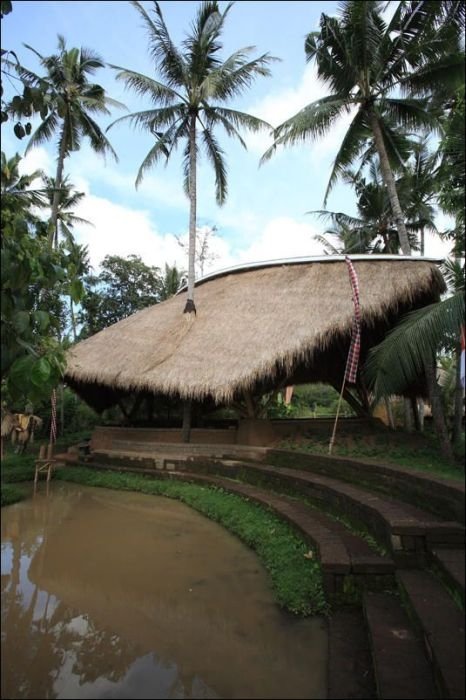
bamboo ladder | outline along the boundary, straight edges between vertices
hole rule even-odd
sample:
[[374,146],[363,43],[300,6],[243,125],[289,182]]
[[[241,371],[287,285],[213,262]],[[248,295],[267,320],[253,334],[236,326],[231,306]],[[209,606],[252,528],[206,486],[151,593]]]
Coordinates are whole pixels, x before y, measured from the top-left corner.
[[53,472],[53,468],[58,464],[57,460],[53,456],[53,444],[49,442],[48,446],[44,445],[40,446],[39,456],[35,463],[35,468],[34,487],[36,487],[39,476],[42,473],[47,473],[47,482],[49,482]]

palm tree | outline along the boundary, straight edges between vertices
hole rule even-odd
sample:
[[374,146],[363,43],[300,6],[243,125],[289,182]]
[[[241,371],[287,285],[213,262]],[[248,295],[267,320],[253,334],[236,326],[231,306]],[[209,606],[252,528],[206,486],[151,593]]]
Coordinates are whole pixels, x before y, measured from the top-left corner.
[[426,230],[436,233],[438,232],[434,222],[435,216],[435,204],[438,197],[438,186],[436,174],[438,169],[438,153],[429,151],[427,138],[423,138],[416,142],[412,142],[412,154],[400,178],[397,183],[397,187],[406,217],[412,230],[419,232],[419,244],[421,256],[425,254],[425,234]]
[[18,153],[13,157],[8,159],[3,151],[1,153],[1,178],[0,183],[2,198],[2,208],[7,209],[10,203],[14,205],[15,210],[21,211],[27,222],[32,223],[37,223],[37,216],[31,212],[31,206],[38,208],[44,208],[46,205],[46,194],[43,190],[35,189],[31,189],[31,185],[34,181],[42,176],[42,170],[37,170],[30,174],[21,176],[19,172],[19,165],[21,158]]
[[175,266],[169,266],[166,262],[163,276],[160,279],[160,291],[159,295],[160,301],[164,301],[175,295],[179,289],[184,275],[184,271],[180,270]]
[[68,267],[72,275],[68,282],[68,290],[70,305],[70,315],[73,339],[75,343],[77,339],[76,324],[76,319],[74,311],[74,301],[81,298],[83,289],[82,279],[90,272],[90,264],[88,247],[76,243],[72,234],[67,239],[65,244],[68,258]]
[[452,458],[453,454],[448,435],[435,369],[436,365],[436,356],[440,349],[453,350],[457,343],[464,320],[465,307],[464,298],[464,266],[453,261],[446,262],[444,269],[445,276],[453,292],[448,298],[410,313],[394,328],[380,344],[371,350],[364,371],[369,386],[377,397],[400,394],[417,380],[420,375],[426,375],[432,409],[432,415],[442,451],[448,458]]
[[421,0],[417,2],[400,2],[391,20],[387,24],[382,15],[384,3],[374,0],[347,0],[342,4],[338,18],[321,14],[320,32],[312,32],[306,37],[305,50],[307,60],[316,59],[318,76],[330,86],[331,94],[310,104],[275,130],[275,140],[261,160],[268,160],[279,145],[294,144],[325,135],[341,116],[355,111],[334,162],[325,197],[343,171],[363,154],[369,137],[373,139],[390,202],[403,254],[410,255],[411,249],[390,162],[396,160],[396,127],[419,131],[438,128],[438,117],[429,111],[429,98],[438,85],[457,85],[463,77],[463,58],[460,48],[465,6],[454,0],[436,3]]
[[41,64],[46,70],[46,74],[43,78],[21,66],[17,67],[21,79],[31,86],[36,87],[47,82],[51,95],[48,111],[29,141],[26,151],[58,136],[58,154],[54,193],[52,202],[49,241],[52,246],[58,239],[57,223],[65,157],[69,156],[71,152],[79,149],[83,137],[88,139],[94,152],[102,154],[110,153],[117,160],[117,156],[110,143],[93,118],[93,114],[110,114],[109,106],[122,106],[117,102],[108,97],[100,85],[89,82],[88,78],[105,65],[99,55],[87,48],[74,48],[67,50],[64,37],[58,36],[58,53],[48,56],[43,56],[30,46],[25,46],[39,58]]
[[[343,180],[354,187],[357,197],[357,216],[351,216],[342,212],[323,210],[308,212],[330,221],[332,226],[325,231],[324,236],[316,235],[315,239],[322,243],[327,252],[334,254],[365,254],[369,253],[396,254],[398,248],[397,231],[386,188],[383,183],[378,161],[374,159],[370,162],[368,178],[348,168],[342,174]],[[420,227],[436,230],[433,220],[434,210],[425,206],[422,210],[418,210],[413,201],[413,177],[403,176],[395,181],[400,194],[400,198],[410,216],[405,224],[411,249],[418,249],[417,233]],[[325,238],[327,234],[336,238],[334,245]],[[416,198],[416,203],[420,200],[421,194]]]
[[215,127],[223,127],[227,135],[234,137],[246,148],[240,129],[256,131],[269,125],[254,116],[226,107],[230,99],[242,93],[257,77],[271,75],[267,65],[274,59],[267,53],[252,59],[253,47],[241,48],[223,61],[219,58],[220,38],[224,24],[232,3],[221,14],[217,0],[204,0],[199,8],[190,33],[178,49],[169,34],[158,2],[154,2],[153,19],[137,0],[131,3],[141,16],[148,31],[150,53],[160,80],[116,66],[111,66],[118,70],[117,79],[122,80],[140,96],[148,97],[156,106],[118,119],[113,124],[129,119],[133,125],[149,131],[155,139],[155,143],[146,156],[139,169],[135,186],[141,182],[146,171],[163,158],[168,161],[179,144],[183,143],[184,188],[190,202],[189,233],[188,295],[184,313],[196,312],[194,299],[196,230],[196,178],[199,149],[201,142],[214,170],[217,202],[220,206],[225,202],[227,194],[227,174],[224,153],[214,134]]
[[69,180],[67,175],[62,179],[60,187],[57,187],[55,178],[44,175],[43,180],[46,187],[47,198],[50,207],[52,207],[55,198],[58,194],[56,221],[57,221],[53,243],[55,249],[58,245],[60,233],[63,241],[75,242],[72,230],[76,224],[87,225],[93,226],[92,222],[75,215],[73,211],[82,201],[85,197],[84,193],[74,190],[74,186]]

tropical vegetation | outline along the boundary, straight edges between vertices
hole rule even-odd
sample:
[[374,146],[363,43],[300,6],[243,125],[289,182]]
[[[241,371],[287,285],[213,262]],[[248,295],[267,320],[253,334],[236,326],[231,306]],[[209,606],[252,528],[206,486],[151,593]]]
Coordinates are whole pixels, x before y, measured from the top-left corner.
[[138,171],[136,184],[140,183],[145,173],[161,159],[169,160],[179,145],[183,144],[183,176],[184,188],[190,202],[189,229],[188,292],[185,313],[195,313],[194,295],[197,212],[196,174],[199,151],[201,144],[214,170],[216,199],[219,206],[225,202],[227,195],[227,171],[224,153],[217,140],[215,130],[221,127],[227,135],[235,138],[246,148],[241,130],[257,131],[270,126],[252,115],[232,109],[227,106],[231,99],[243,93],[257,77],[271,75],[268,66],[273,59],[268,53],[252,59],[253,46],[240,49],[222,61],[219,56],[221,34],[232,3],[221,13],[217,0],[207,0],[200,5],[190,33],[177,49],[167,29],[159,3],[154,1],[152,18],[138,1],[132,2],[147,29],[149,49],[158,79],[116,66],[118,80],[122,80],[140,96],[147,98],[158,107],[122,116],[111,125],[128,120],[135,126],[146,130],[155,136],[155,143],[146,156]]
[[[94,118],[95,114],[110,114],[109,106],[123,106],[108,96],[100,85],[89,82],[89,77],[105,65],[102,58],[92,50],[85,48],[67,49],[64,36],[58,35],[58,53],[47,56],[43,56],[32,47],[26,46],[39,58],[41,66],[46,70],[45,76],[39,76],[22,66],[18,66],[19,77],[32,89],[46,84],[48,98],[41,123],[33,133],[26,149],[26,154],[32,148],[57,137],[57,166],[54,184],[51,210],[49,240],[51,244],[56,244],[58,237],[58,230],[57,226],[65,159],[74,151],[79,150],[83,137],[88,139],[94,152],[104,155],[108,153],[118,160],[116,153]],[[16,113],[12,102],[13,118]]]
[[367,152],[368,140],[378,156],[380,169],[390,202],[402,252],[409,256],[411,248],[393,173],[393,162],[401,165],[405,147],[404,133],[412,131],[437,130],[439,126],[438,113],[431,109],[431,102],[439,85],[445,90],[456,89],[463,78],[464,55],[461,49],[462,30],[464,26],[464,4],[455,2],[400,2],[390,20],[386,21],[383,15],[384,2],[348,0],[341,4],[338,17],[321,14],[320,31],[308,33],[305,43],[306,61],[316,60],[318,76],[332,89],[329,95],[309,105],[275,129],[275,142],[264,155],[263,160],[270,158],[278,146],[294,144],[321,137],[329,131],[343,114],[351,114],[352,119],[336,156],[328,184],[325,199],[335,183],[345,170]]
[[[372,352],[366,367],[360,371],[374,399],[404,393],[419,374],[426,379],[435,422],[446,453],[451,454],[450,440],[457,445],[462,435],[463,393],[459,380],[459,329],[464,320],[464,3],[455,0],[410,2],[402,0],[388,12],[384,2],[344,0],[335,17],[322,13],[319,29],[306,35],[304,53],[328,88],[328,96],[310,104],[273,130],[274,141],[261,160],[266,161],[279,149],[323,137],[345,115],[351,119],[335,158],[325,198],[340,178],[353,189],[356,214],[324,208],[316,213],[329,224],[319,242],[331,254],[425,252],[425,233],[441,236],[452,244],[452,256],[444,272],[450,287],[445,299],[410,315]],[[98,120],[120,106],[93,77],[106,63],[92,48],[68,48],[64,37],[58,36],[58,50],[46,55],[27,45],[42,69],[37,72],[28,69],[11,48],[2,49],[2,74],[15,83],[17,94],[1,96],[1,128],[12,129],[20,144],[27,143],[26,152],[45,142],[54,142],[58,162],[54,175],[21,171],[21,156],[2,153],[1,169],[2,267],[2,401],[18,406],[30,400],[41,405],[62,377],[67,346],[149,305],[170,298],[183,284],[184,271],[166,265],[163,271],[134,255],[105,257],[98,271],[92,270],[87,249],[75,240],[76,227],[91,223],[76,214],[85,195],[75,190],[64,167],[86,139],[97,153],[118,158]],[[232,3],[221,12],[218,1],[202,1],[186,38],[178,47],[169,32],[159,2],[153,2],[150,11],[140,2],[131,2],[147,33],[153,76],[114,65],[117,80],[149,103],[146,108],[116,119],[112,125],[127,122],[149,134],[153,142],[136,175],[137,186],[152,166],[170,161],[181,147],[183,182],[189,200],[188,289],[185,311],[190,322],[195,322],[194,281],[210,252],[204,249],[217,227],[202,230],[197,224],[197,169],[202,149],[214,170],[216,202],[224,203],[228,193],[226,155],[217,136],[222,131],[245,145],[244,133],[269,127],[263,120],[230,107],[233,101],[247,91],[258,77],[270,76],[271,54],[254,55],[254,46],[240,49],[222,59],[223,33]],[[289,415],[298,404],[286,405],[263,397],[264,412]],[[436,366],[448,367],[452,379],[439,390]],[[447,230],[436,230],[436,216],[439,209],[453,221]],[[1,10],[6,22],[14,4],[2,1]],[[185,434],[189,435],[190,403],[185,403]],[[455,414],[450,427],[444,412]],[[455,405],[447,410],[446,397]]]

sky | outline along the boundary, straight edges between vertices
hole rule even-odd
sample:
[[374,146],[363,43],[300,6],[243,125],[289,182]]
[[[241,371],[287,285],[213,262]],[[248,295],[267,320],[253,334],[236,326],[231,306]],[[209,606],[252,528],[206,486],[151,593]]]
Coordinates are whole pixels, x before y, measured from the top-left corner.
[[[280,151],[271,160],[259,167],[259,159],[271,142],[267,132],[246,136],[247,151],[231,139],[219,138],[228,164],[228,200],[223,207],[216,206],[213,171],[202,157],[198,173],[198,227],[217,228],[212,244],[213,259],[205,268],[204,273],[236,264],[281,258],[323,254],[322,245],[313,237],[324,232],[325,224],[309,211],[321,209],[332,162],[347,126],[343,119],[330,134],[319,141]],[[65,172],[77,189],[87,195],[75,213],[94,225],[74,227],[77,241],[88,246],[91,262],[96,271],[105,255],[140,255],[145,263],[163,268],[165,263],[187,269],[186,254],[177,239],[187,240],[189,206],[182,188],[181,152],[166,166],[161,162],[147,174],[137,190],[135,184],[137,170],[153,143],[150,136],[124,123],[111,128],[107,135],[118,155],[119,162],[94,155],[87,144],[65,161]],[[337,2],[238,0],[228,14],[223,35],[223,59],[244,46],[256,46],[254,56],[268,53],[281,60],[272,63],[270,78],[258,78],[251,88],[228,106],[246,111],[276,126],[308,104],[328,93],[316,76],[315,65],[305,63],[304,36],[317,29],[321,13],[336,14]],[[2,19],[2,47],[15,51],[23,65],[39,72],[37,58],[22,44],[29,44],[44,56],[56,52],[58,33],[65,37],[68,48],[86,46],[98,52],[105,62],[154,76],[154,68],[148,53],[146,34],[137,11],[126,0],[13,0],[13,12]],[[199,3],[188,0],[161,0],[160,5],[171,36],[179,46],[189,29]],[[129,112],[149,108],[147,104],[115,80],[116,71],[108,67],[96,73],[93,80],[104,86],[109,96],[125,104]],[[53,142],[32,150],[20,165],[25,173],[41,167],[49,175],[55,176],[57,144]],[[339,183],[330,194],[327,209],[355,214],[353,190]],[[16,152],[23,156],[26,142],[15,139],[10,122],[2,126],[2,149],[10,157]],[[445,256],[449,249],[436,237],[427,235],[426,256]],[[102,129],[127,112],[115,109],[111,116],[97,119]],[[437,223],[440,228],[448,223],[441,215]],[[141,3],[149,10],[153,2]]]

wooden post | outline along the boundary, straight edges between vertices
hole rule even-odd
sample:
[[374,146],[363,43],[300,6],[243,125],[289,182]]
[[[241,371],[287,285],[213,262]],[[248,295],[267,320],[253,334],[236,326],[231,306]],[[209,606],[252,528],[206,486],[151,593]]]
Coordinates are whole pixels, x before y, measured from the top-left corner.
[[249,418],[254,418],[256,417],[256,413],[254,403],[251,396],[249,392],[244,392],[244,396],[247,412]]

